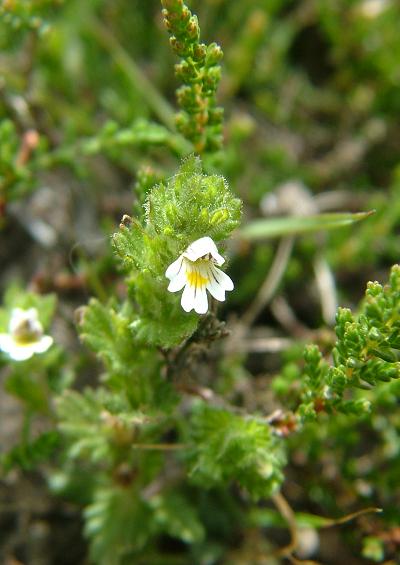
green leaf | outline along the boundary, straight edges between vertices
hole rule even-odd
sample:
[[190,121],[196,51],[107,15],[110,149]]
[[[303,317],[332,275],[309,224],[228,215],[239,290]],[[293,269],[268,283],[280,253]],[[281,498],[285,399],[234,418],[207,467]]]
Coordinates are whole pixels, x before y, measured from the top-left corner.
[[109,441],[106,429],[106,423],[101,415],[104,408],[106,393],[102,388],[95,391],[88,389],[81,394],[74,391],[68,391],[58,398],[56,407],[59,420],[59,429],[67,438],[70,444],[68,454],[71,459],[83,457],[93,462],[99,461],[110,462],[112,456]]
[[[157,300],[154,306],[153,316],[138,318],[137,314],[133,314],[131,306],[127,303],[117,309],[117,305],[110,301],[108,305],[104,305],[94,298],[84,310],[80,327],[82,340],[96,353],[106,366],[107,371],[104,377],[110,387],[126,395],[132,407],[137,407],[156,402],[161,397],[174,403],[174,397],[170,383],[163,379],[159,369],[161,361],[152,347],[157,340],[159,327],[157,323],[159,312],[159,304]],[[161,331],[168,332],[169,338],[176,336],[180,326],[172,329],[169,323],[161,327]],[[165,300],[165,317],[174,322],[173,312],[168,311],[168,300]]]
[[95,493],[94,500],[85,510],[85,535],[91,540],[90,555],[92,560],[99,565],[119,565],[125,562],[124,558],[130,557],[144,546],[154,530],[153,513],[148,505],[141,501],[135,485],[128,488],[119,488],[115,486],[100,487]]
[[204,537],[204,529],[199,520],[195,507],[190,504],[182,494],[171,491],[163,495],[156,495],[149,500],[150,505],[154,512],[154,522],[161,530],[176,538],[181,540],[186,543],[199,543]]
[[248,240],[257,240],[292,235],[335,229],[358,222],[370,216],[374,211],[354,213],[339,213],[323,214],[311,216],[302,216],[298,217],[294,216],[255,220],[250,222],[235,234],[240,238]]
[[192,445],[189,451],[190,476],[195,482],[210,487],[217,484],[226,484],[232,481],[236,481],[247,490],[254,498],[270,496],[279,486],[283,480],[282,469],[285,459],[282,442],[277,440],[271,433],[268,423],[249,417],[245,418],[225,410],[212,408],[200,402],[194,408],[189,435]]
[[167,280],[161,282],[142,272],[136,277],[134,295],[140,307],[140,315],[132,322],[131,327],[136,339],[143,344],[167,347],[172,347],[178,345],[191,336],[198,326],[199,317],[193,313],[185,313],[180,304],[179,297],[167,291]]
[[122,446],[128,450],[136,432],[136,427],[146,421],[142,413],[131,409],[128,401],[124,398],[123,394],[115,395],[102,388],[95,389],[85,389],[82,394],[75,391],[67,391],[57,399],[56,409],[59,421],[59,428],[66,437],[69,443],[68,455],[72,459],[83,457],[90,461],[108,463],[112,461],[114,450]]
[[[249,513],[248,517],[250,525],[263,528],[274,527],[287,527],[287,522],[283,516],[276,510],[272,508],[254,508]],[[309,527],[318,529],[322,528],[331,527],[341,520],[336,521],[335,519],[328,518],[314,514],[303,512],[295,512],[295,519],[296,523],[299,528],[305,528]],[[348,516],[351,518],[352,514]]]
[[115,305],[111,302],[107,305],[101,304],[98,300],[92,299],[89,304],[84,310],[81,326],[80,325],[82,339],[90,348],[96,352],[108,368],[117,372],[123,372],[134,357],[134,339],[131,331],[129,328],[130,320],[115,309]]

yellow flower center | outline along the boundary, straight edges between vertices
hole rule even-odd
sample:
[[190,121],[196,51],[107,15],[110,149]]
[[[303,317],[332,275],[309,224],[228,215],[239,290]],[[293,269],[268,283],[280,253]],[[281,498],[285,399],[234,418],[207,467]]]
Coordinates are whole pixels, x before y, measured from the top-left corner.
[[205,286],[209,281],[210,280],[206,277],[202,276],[198,270],[188,270],[186,273],[186,277],[188,282],[190,286],[192,286],[196,287],[196,288]]
[[13,336],[14,339],[17,344],[22,346],[31,344],[36,342],[40,339],[41,335],[40,328],[36,327],[30,320],[22,320],[18,327],[14,329]]

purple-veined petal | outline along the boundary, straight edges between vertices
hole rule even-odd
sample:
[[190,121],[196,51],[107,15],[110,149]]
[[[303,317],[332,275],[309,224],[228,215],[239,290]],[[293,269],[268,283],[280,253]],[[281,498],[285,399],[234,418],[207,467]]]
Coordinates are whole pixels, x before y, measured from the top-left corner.
[[234,285],[233,282],[228,275],[216,267],[212,265],[212,270],[215,277],[222,288],[226,291],[230,291],[234,289]]
[[208,283],[207,284],[207,288],[211,295],[217,300],[221,302],[225,301],[225,291],[224,289],[214,277],[211,271],[210,273],[210,279]]

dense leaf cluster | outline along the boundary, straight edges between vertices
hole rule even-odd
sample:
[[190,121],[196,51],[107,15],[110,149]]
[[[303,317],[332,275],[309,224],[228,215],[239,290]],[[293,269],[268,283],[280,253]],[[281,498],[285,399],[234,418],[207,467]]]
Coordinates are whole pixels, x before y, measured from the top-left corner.
[[233,480],[246,489],[254,498],[269,497],[280,485],[283,479],[282,468],[285,463],[285,456],[282,442],[273,436],[269,425],[265,420],[255,417],[245,417],[223,409],[216,409],[200,403],[193,410],[192,421],[190,431],[193,446],[189,453],[190,471],[189,477],[199,484],[207,485],[209,487],[228,482]]

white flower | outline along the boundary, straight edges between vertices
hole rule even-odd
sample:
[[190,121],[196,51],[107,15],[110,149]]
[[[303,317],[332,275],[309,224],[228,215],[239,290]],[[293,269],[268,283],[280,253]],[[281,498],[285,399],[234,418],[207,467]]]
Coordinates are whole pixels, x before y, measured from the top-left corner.
[[16,307],[12,312],[11,318],[9,324],[9,333],[5,334],[0,334],[0,350],[6,353],[15,361],[21,361],[29,359],[36,353],[42,353],[48,350],[53,342],[53,338],[47,335],[43,335],[43,328],[38,318],[38,313],[36,308],[32,308],[25,310]]
[[182,307],[186,312],[190,312],[193,308],[198,314],[205,314],[208,309],[208,300],[206,290],[218,301],[225,301],[225,292],[233,290],[234,286],[232,281],[229,276],[215,266],[221,266],[225,261],[223,257],[219,254],[216,245],[210,237],[202,237],[192,243],[180,257],[170,265],[166,271],[165,275],[170,281],[168,288],[169,292],[176,292],[184,289],[181,300]]

